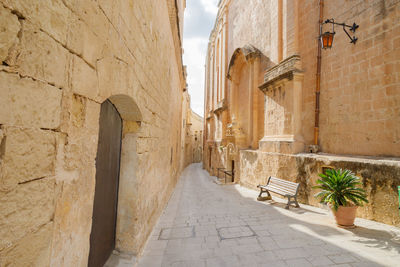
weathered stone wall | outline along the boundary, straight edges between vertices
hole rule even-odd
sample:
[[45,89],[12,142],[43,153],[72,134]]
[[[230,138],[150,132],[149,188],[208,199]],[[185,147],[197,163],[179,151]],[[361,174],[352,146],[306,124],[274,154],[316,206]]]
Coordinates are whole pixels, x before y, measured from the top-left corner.
[[[324,1],[324,19],[333,18],[338,22],[355,23],[360,25],[355,34],[359,38],[356,45],[349,44],[349,39],[339,25],[335,29],[336,33],[332,49],[322,51],[320,115],[320,149],[327,153],[390,156],[400,156],[400,81],[398,76],[399,68],[399,39],[398,41],[400,2],[395,0],[351,1],[341,0],[339,1]],[[305,147],[313,143],[315,104],[315,87],[317,48],[319,29],[318,23],[319,15],[319,0],[307,1],[271,1],[239,0],[230,2],[228,21],[228,60],[236,49],[250,43],[262,52],[263,57],[261,62],[263,69],[267,70],[293,54],[300,54],[304,79],[302,90],[302,131]],[[323,31],[331,30],[331,25],[325,25]]]
[[[399,37],[400,29],[400,2],[379,0],[367,1],[358,0],[354,1],[338,0],[340,1],[324,1],[324,19],[333,18],[338,22],[355,23],[360,25],[354,35],[359,39],[354,46],[341,27],[335,27],[335,35],[332,49],[322,51],[320,118],[320,143],[322,151],[327,153],[344,154],[400,156],[400,78],[398,74],[400,70],[400,41]],[[309,1],[301,0],[299,4],[299,50],[302,61],[304,73],[303,92],[303,133],[306,143],[312,143],[313,137],[314,110],[315,104],[315,82],[319,9],[317,0]],[[323,31],[331,30],[331,25],[325,25]]]
[[[95,161],[97,147],[100,104],[109,98],[117,108],[124,122],[123,132],[116,249],[131,253],[139,253],[173,189],[180,171],[181,107],[183,84],[179,38],[169,19],[167,1],[146,0],[134,1],[41,0],[37,1],[0,0],[0,88],[0,244],[0,266],[87,266],[96,170]],[[170,60],[176,54],[176,60]]]
[[191,123],[190,132],[191,136],[190,137],[192,145],[192,151],[191,149],[192,157],[192,161],[193,163],[197,163],[202,161],[203,136],[203,118],[191,110],[190,113]]
[[190,119],[190,96],[188,92],[189,91],[185,91],[183,95],[182,102],[182,121],[180,126],[181,128],[181,149],[183,157],[181,159],[181,168],[183,169],[189,165],[191,163],[192,163],[189,145],[191,145],[190,139],[189,134],[190,136],[190,130],[188,126],[188,122]]
[[312,189],[318,179],[323,167],[328,167],[348,169],[354,172],[361,180],[368,196],[369,203],[358,209],[356,216],[398,226],[400,226],[400,217],[398,203],[398,194],[397,187],[400,183],[400,164],[397,160],[384,159],[336,156],[331,155],[299,154],[295,155],[263,152],[258,151],[242,150],[240,153],[240,183],[241,185],[255,189],[258,184],[266,184],[269,176],[273,176],[295,182],[300,183],[299,196],[300,203],[304,203],[316,206],[321,205],[314,196],[318,189]]
[[186,108],[185,114],[186,114],[184,122],[184,134],[185,134],[183,138],[184,142],[184,159],[183,157],[184,167],[185,167],[193,163],[197,163],[202,161],[202,146],[203,118],[198,115],[191,110],[190,103],[190,99],[189,94],[187,101],[184,101]]
[[264,55],[274,62],[278,62],[278,56],[276,52],[277,48],[277,38],[278,30],[277,26],[278,16],[278,1],[239,0],[231,1],[229,8],[228,27],[228,59],[230,59],[235,50],[235,49],[243,47],[248,44],[255,46]]

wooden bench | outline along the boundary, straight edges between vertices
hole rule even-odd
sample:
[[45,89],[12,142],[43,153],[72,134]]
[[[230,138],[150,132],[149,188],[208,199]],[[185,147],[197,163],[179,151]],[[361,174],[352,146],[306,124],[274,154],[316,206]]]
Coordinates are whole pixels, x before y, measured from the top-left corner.
[[297,201],[297,197],[299,185],[299,183],[296,183],[270,176],[266,185],[259,185],[256,187],[260,188],[260,193],[258,197],[260,198],[261,197],[263,193],[267,193],[269,198],[270,196],[271,198],[270,192],[276,193],[283,196],[288,198],[288,202],[285,209],[289,209],[289,205],[294,203],[296,207],[300,207]]

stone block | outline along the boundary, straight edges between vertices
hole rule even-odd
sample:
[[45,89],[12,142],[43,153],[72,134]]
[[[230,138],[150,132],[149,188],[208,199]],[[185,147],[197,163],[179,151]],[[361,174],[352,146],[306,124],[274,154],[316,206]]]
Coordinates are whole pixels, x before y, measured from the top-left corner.
[[[7,248],[12,247],[20,242],[19,240],[26,235],[52,220],[54,213],[55,202],[54,200],[55,180],[52,178],[46,178],[19,185],[13,191],[7,192],[0,191],[0,199],[1,203],[0,216],[0,251]],[[23,267],[27,265],[19,265]]]
[[21,34],[21,42],[18,49],[18,57],[16,57],[15,62],[10,62],[9,65],[16,65],[20,74],[43,80],[49,83],[54,84],[58,87],[67,87],[68,77],[67,73],[68,65],[68,50],[66,49],[60,44],[55,41],[47,34],[38,30],[30,22],[24,22],[23,30]]
[[21,26],[16,15],[12,14],[10,10],[7,9],[0,5],[0,62],[6,61],[9,54],[10,49],[18,43],[18,33],[20,30]]
[[98,85],[97,72],[83,60],[79,56],[74,56],[72,62],[72,78],[71,76],[72,84],[72,89],[74,93],[87,97],[91,99],[96,99],[98,92]]
[[67,47],[82,57],[86,61],[93,66],[95,67],[97,59],[101,57],[102,50],[104,43],[87,25],[87,24],[80,19],[75,18],[71,21],[70,25],[67,43]]
[[53,223],[48,223],[40,228],[38,231],[30,233],[22,239],[14,246],[6,249],[0,252],[0,259],[1,257],[0,266],[41,266],[45,267],[50,265],[51,241],[52,234],[53,228]]
[[[104,13],[99,7],[100,2],[96,1],[69,0],[62,0],[65,5],[75,14],[77,15],[73,20],[78,18],[83,21],[84,21],[87,26],[98,36],[104,40],[108,40],[107,43],[109,43],[108,37],[109,31],[112,27]],[[70,23],[74,23],[72,20]]]
[[17,184],[44,177],[54,175],[55,160],[56,154],[56,142],[55,133],[49,131],[45,131],[32,129],[25,129],[13,127],[4,127],[4,137],[2,142],[2,146],[0,172],[0,187],[6,191],[11,190],[17,186]]
[[0,124],[5,124],[17,126],[32,127],[52,129],[59,127],[61,110],[61,99],[62,95],[61,90],[54,87],[38,81],[34,81],[28,78],[21,78],[17,75],[0,72]]
[[[86,107],[85,128],[89,131],[94,135],[97,136],[99,131],[99,124],[100,110],[100,106],[101,105],[96,102],[87,99],[86,106]],[[97,137],[94,141],[96,145],[96,149],[97,147]]]
[[19,1],[11,0],[2,0],[3,4],[14,11],[30,21],[39,28],[46,32],[61,43],[66,44],[66,40],[69,24],[69,19],[71,15],[71,11],[64,5],[62,0],[45,0],[29,1],[17,0]]

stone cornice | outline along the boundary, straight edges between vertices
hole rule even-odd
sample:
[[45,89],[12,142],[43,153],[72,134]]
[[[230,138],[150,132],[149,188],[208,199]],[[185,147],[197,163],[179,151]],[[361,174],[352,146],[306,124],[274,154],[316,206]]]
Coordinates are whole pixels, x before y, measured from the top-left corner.
[[225,110],[226,108],[227,110],[227,107],[225,99],[217,103],[217,106],[215,110],[214,111],[215,114],[217,114]]
[[301,66],[301,60],[299,55],[292,55],[284,60],[279,64],[271,68],[265,72],[264,77],[264,83],[258,87],[258,88],[264,92],[267,91],[270,86],[276,82],[285,79],[292,80],[295,73],[302,73]]

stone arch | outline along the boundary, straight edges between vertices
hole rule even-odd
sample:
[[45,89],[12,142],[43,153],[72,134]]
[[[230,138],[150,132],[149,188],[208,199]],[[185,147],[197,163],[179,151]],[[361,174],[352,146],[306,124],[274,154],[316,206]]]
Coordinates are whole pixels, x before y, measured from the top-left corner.
[[236,138],[235,144],[240,148],[258,148],[258,143],[262,136],[260,133],[259,129],[263,129],[263,95],[258,88],[260,80],[262,53],[252,45],[248,44],[235,50],[231,57],[228,68],[227,77],[230,80],[228,88],[229,101],[230,105],[230,122],[237,121],[237,126],[243,130],[244,134],[241,138]]
[[108,99],[112,102],[117,109],[120,114],[121,118],[125,121],[135,122],[139,122],[142,121],[142,115],[138,106],[134,100],[129,96],[120,94],[116,95],[114,95],[109,97]]
[[231,80],[232,80],[233,73],[237,68],[234,67],[240,65],[241,65],[246,62],[252,58],[256,58],[261,56],[261,52],[256,48],[249,44],[243,47],[239,48],[236,49],[232,55],[232,56],[229,63],[227,74],[227,78]]

